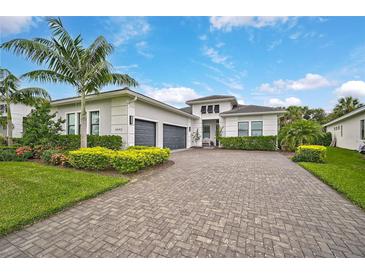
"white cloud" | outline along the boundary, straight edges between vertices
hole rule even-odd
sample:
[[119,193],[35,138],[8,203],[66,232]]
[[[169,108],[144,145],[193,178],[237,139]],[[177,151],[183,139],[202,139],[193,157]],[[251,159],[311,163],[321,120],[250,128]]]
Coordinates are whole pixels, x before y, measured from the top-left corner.
[[33,20],[31,16],[0,16],[0,33],[3,35],[15,34],[20,33],[24,31],[26,31],[34,24]]
[[348,81],[344,83],[337,89],[336,88],[336,92],[338,96],[343,96],[343,97],[347,96],[360,97],[365,97],[365,82],[363,81]]
[[283,100],[277,98],[273,98],[269,99],[269,103],[268,104],[273,107],[286,107],[295,105],[299,105],[301,104],[301,100],[298,98],[294,97],[290,97]]
[[134,38],[142,37],[150,32],[151,28],[146,18],[142,17],[112,17],[108,22],[109,27],[111,32],[113,32],[113,43],[115,46],[119,46]]
[[115,70],[119,72],[128,71],[139,67],[138,64],[133,64],[129,65],[121,65],[113,66]]
[[303,78],[296,80],[282,80],[282,79],[274,81],[271,84],[267,83],[262,84],[259,88],[259,91],[273,93],[279,93],[283,91],[292,90],[296,91],[305,90],[310,90],[327,87],[334,85],[330,81],[323,76],[318,74],[308,73]]
[[149,52],[149,46],[147,42],[145,41],[141,41],[137,43],[136,44],[136,49],[139,54],[143,56],[148,58],[152,58],[154,55]]
[[186,87],[173,87],[155,88],[148,86],[142,86],[146,95],[163,102],[177,106],[179,106],[184,105],[186,101],[200,97],[196,91],[190,88]]
[[216,44],[217,49],[218,48],[220,48],[226,45],[225,44],[224,42],[220,42]]
[[233,67],[233,66],[232,62],[229,61],[229,57],[227,56],[221,55],[216,49],[208,47],[204,47],[203,50],[203,54],[208,57],[209,57],[212,62],[215,63],[220,64],[228,68],[232,69]]
[[289,17],[262,16],[257,17],[251,16],[214,16],[210,18],[211,28],[221,30],[227,31],[231,31],[233,27],[234,28],[241,27],[252,27],[256,28],[271,27],[280,24],[285,23],[289,21]]
[[211,76],[211,78],[225,86],[231,89],[236,90],[244,90],[244,87],[242,83],[237,79],[232,78],[228,77],[229,78],[215,77]]
[[205,35],[201,35],[197,38],[200,38],[198,39],[203,41],[207,40],[208,36],[207,38],[207,35],[203,34]]

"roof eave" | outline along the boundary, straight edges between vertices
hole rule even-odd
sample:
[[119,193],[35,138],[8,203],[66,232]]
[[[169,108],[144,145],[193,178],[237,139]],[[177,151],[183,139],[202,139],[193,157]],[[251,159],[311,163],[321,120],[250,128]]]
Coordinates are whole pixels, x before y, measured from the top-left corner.
[[193,100],[184,102],[188,105],[198,104],[205,103],[212,103],[216,102],[229,101],[233,102],[237,105],[238,104],[236,99],[234,98],[224,98],[220,99],[216,99],[200,100],[197,101]]
[[220,115],[224,117],[225,116],[242,116],[257,115],[274,114],[283,114],[287,111],[264,111],[259,112],[255,112],[241,113],[221,113]]

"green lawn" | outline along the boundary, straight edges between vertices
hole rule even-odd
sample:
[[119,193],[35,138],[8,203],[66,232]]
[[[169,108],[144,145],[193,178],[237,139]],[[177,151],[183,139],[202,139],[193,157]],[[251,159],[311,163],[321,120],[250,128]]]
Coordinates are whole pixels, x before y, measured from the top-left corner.
[[328,147],[327,154],[328,158],[326,164],[308,163],[301,162],[300,165],[321,179],[326,183],[347,197],[356,204],[365,209],[365,157],[357,152],[345,149]]
[[71,169],[64,169],[32,162],[0,162],[0,235],[5,234],[37,220],[48,216],[79,201],[89,198],[127,182],[127,179],[119,177],[103,176],[95,173],[78,171]]

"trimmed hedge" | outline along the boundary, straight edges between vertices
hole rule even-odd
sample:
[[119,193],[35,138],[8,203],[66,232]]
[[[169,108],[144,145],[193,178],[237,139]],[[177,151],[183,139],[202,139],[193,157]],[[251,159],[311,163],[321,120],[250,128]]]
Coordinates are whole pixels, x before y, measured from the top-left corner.
[[[110,149],[117,150],[121,149],[122,145],[122,137],[115,135],[104,135],[100,136],[94,135],[87,135],[87,141],[88,147],[104,147]],[[80,148],[80,135],[59,135],[52,140],[49,145],[52,147],[60,147],[65,150],[75,150]]]
[[83,148],[73,151],[69,151],[69,162],[73,167],[81,169],[85,169],[100,170],[107,169],[110,165],[110,160],[111,156],[115,151],[105,148],[99,147],[95,147],[93,148]]
[[324,135],[320,137],[315,141],[315,145],[327,146],[331,146],[330,145],[332,141],[332,137],[331,132],[327,132],[323,134]]
[[296,162],[309,162],[324,163],[326,160],[326,152],[327,148],[323,146],[315,145],[301,145],[303,146],[299,146],[296,150],[295,155],[292,159]]
[[246,137],[221,137],[220,136],[219,141],[222,147],[228,149],[253,150],[273,151],[277,150],[277,137],[275,136],[248,136]]
[[69,152],[68,157],[68,161],[73,167],[83,169],[90,169],[103,170],[111,167],[123,173],[128,173],[135,172],[148,166],[152,166],[163,162],[169,158],[170,150],[168,149],[154,148],[156,147],[146,148],[138,147],[134,148],[132,147],[126,150],[122,150],[114,151],[109,149],[98,147],[93,148],[84,148]]

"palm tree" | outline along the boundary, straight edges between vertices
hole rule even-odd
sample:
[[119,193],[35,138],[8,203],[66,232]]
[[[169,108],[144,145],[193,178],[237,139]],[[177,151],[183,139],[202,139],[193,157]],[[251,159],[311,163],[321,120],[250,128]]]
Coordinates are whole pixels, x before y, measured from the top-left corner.
[[284,126],[298,120],[302,119],[307,107],[295,106],[290,106],[286,108],[286,112],[282,117],[281,122],[281,126]]
[[318,122],[307,120],[301,119],[303,120],[298,120],[281,128],[279,134],[279,140],[280,144],[283,149],[293,151],[297,146],[305,144],[313,144],[319,138],[324,135],[322,128]]
[[363,106],[364,105],[360,103],[359,100],[350,96],[342,98],[339,99],[337,104],[333,110],[334,114],[334,116],[339,117],[353,111],[354,110],[358,108]]
[[102,36],[97,37],[93,43],[87,48],[83,47],[81,34],[73,39],[64,27],[60,18],[52,18],[47,21],[53,36],[51,39],[35,38],[30,40],[26,39],[15,39],[2,44],[1,48],[12,51],[16,54],[25,56],[28,59],[40,65],[46,65],[49,69],[32,71],[24,75],[32,80],[37,80],[42,82],[65,83],[72,85],[81,99],[81,147],[87,147],[86,96],[90,94],[95,94],[99,93],[100,89],[110,84],[133,86],[139,85],[133,78],[126,74],[113,73],[112,65],[107,61],[107,57],[113,52],[113,46]]
[[50,98],[47,91],[41,88],[33,87],[24,88],[20,89],[20,79],[18,78],[8,70],[0,67],[0,101],[4,102],[6,106],[6,110],[7,144],[12,146],[12,133],[13,127],[11,109],[11,104],[15,104],[20,103],[26,105],[34,105],[43,101],[51,99]]

